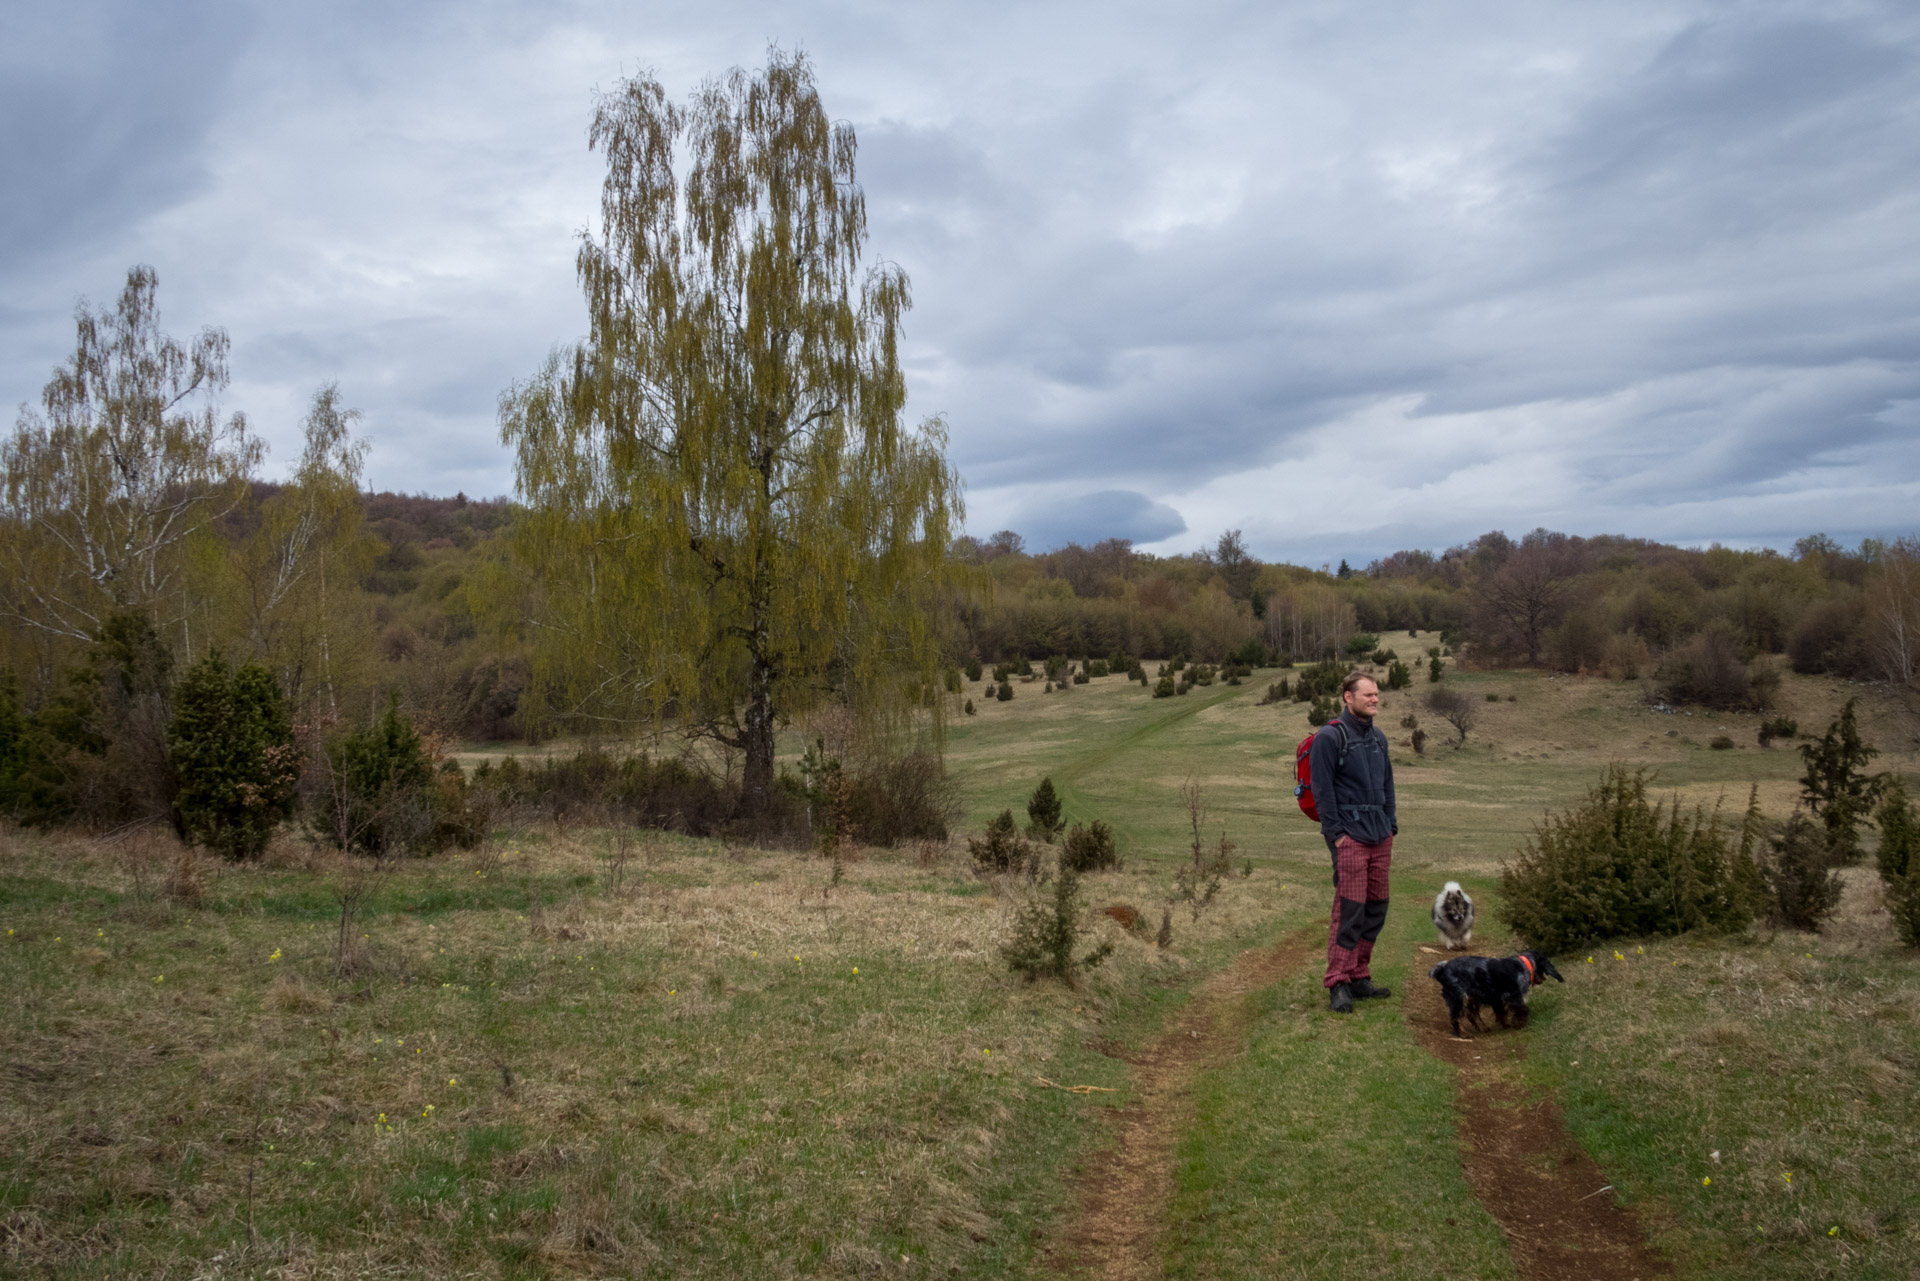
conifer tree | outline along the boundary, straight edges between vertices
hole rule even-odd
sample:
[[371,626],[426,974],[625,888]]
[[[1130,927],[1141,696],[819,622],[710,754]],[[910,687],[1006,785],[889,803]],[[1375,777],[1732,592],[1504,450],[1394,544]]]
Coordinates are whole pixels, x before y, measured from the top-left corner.
[[275,826],[291,814],[300,770],[287,702],[270,672],[252,661],[234,669],[216,650],[190,667],[173,691],[173,717],[168,730],[169,754],[178,783],[175,805],[182,827],[189,838],[233,860],[256,857],[264,850]]
[[1868,774],[1865,767],[1879,752],[1860,739],[1855,716],[1855,700],[1849,699],[1820,740],[1799,746],[1806,768],[1801,781],[1802,796],[1811,812],[1824,821],[1833,858],[1849,863],[1860,856],[1858,827],[1868,813],[1882,785],[1882,776]]

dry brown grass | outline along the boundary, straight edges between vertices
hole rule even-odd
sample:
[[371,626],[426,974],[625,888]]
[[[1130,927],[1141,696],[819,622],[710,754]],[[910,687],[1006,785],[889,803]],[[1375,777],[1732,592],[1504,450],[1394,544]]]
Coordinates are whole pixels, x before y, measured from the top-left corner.
[[[91,1275],[673,1274],[717,1270],[774,1277],[882,1267],[894,1273],[992,1272],[1032,1248],[1022,1225],[1039,1176],[1089,1138],[1070,1114],[1030,1096],[1033,1075],[1087,1073],[1080,1043],[1141,993],[1179,984],[1317,893],[1234,876],[1198,924],[1184,922],[1169,952],[1097,916],[1116,953],[1078,992],[1016,980],[999,959],[1008,901],[965,871],[956,847],[864,852],[828,897],[819,860],[656,835],[641,841],[617,887],[607,875],[610,833],[573,828],[564,836],[530,831],[474,857],[400,862],[359,919],[353,973],[335,973],[333,888],[355,862],[291,845],[256,867],[189,860],[205,894],[197,908],[146,890],[124,854],[83,840],[4,833],[0,880],[9,887],[0,1106],[0,1256],[9,1268]],[[1159,902],[1166,878],[1148,869],[1087,879],[1093,902]],[[245,1233],[249,1170],[256,1241]]]

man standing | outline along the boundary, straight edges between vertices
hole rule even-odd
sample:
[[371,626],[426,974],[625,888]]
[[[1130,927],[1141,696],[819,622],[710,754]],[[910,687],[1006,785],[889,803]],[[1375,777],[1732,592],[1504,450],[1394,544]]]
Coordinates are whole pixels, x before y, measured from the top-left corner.
[[1379,688],[1372,677],[1353,671],[1341,683],[1342,713],[1317,733],[1309,753],[1313,794],[1325,839],[1333,856],[1335,893],[1324,985],[1329,990],[1329,1007],[1334,1013],[1351,1014],[1355,999],[1388,997],[1391,990],[1371,982],[1369,960],[1388,909],[1388,879],[1393,837],[1397,832],[1394,787],[1388,741],[1373,723],[1380,706]]

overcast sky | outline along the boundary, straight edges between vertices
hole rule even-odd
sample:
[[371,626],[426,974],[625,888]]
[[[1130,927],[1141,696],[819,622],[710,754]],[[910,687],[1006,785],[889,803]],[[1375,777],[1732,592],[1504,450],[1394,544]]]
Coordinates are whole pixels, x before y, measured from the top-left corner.
[[1121,535],[1157,551],[1188,551],[1237,526],[1258,555],[1317,563],[1536,527],[1782,547],[1809,531],[1888,537],[1920,530],[1920,5],[1897,3],[1378,3],[906,5],[901,4],[476,3],[0,3],[0,404],[30,403],[72,345],[75,302],[112,303],[132,263],[156,268],[166,327],[182,338],[211,323],[234,339],[228,397],[271,443],[270,473],[291,461],[304,404],[329,379],[364,413],[375,488],[490,496],[512,489],[511,463],[497,439],[496,396],[586,326],[572,266],[576,234],[594,218],[602,166],[585,141],[594,91],[649,68],[678,96],[732,65],[761,66],[768,41],[809,53],[829,112],[856,126],[874,255],[908,271],[909,416],[945,415],[974,533],[1014,527],[1035,547]]

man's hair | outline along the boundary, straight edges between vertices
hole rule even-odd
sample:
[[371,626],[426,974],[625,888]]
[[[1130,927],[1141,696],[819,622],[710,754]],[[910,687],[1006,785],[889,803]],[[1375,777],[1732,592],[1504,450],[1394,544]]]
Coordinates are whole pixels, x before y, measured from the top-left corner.
[[1343,697],[1357,689],[1357,685],[1362,681],[1374,683],[1378,686],[1376,678],[1365,672],[1357,669],[1349,672],[1342,682],[1340,688],[1340,693]]

